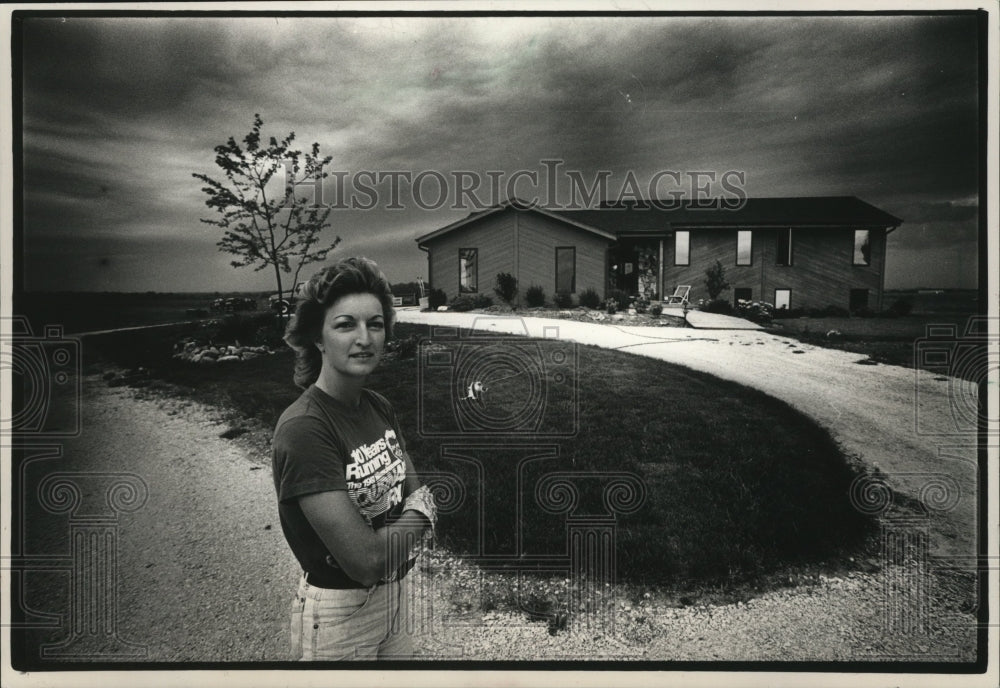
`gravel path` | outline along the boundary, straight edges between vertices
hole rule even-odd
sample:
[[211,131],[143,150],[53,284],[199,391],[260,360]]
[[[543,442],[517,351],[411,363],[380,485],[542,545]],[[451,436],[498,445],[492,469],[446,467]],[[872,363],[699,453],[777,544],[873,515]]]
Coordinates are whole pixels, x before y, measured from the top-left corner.
[[[96,375],[84,380],[83,435],[65,442],[64,458],[38,466],[26,475],[28,486],[52,470],[127,472],[139,476],[148,488],[148,501],[136,512],[120,516],[119,545],[119,637],[146,647],[145,660],[174,662],[283,660],[287,658],[287,606],[299,571],[278,526],[267,453],[251,443],[219,438],[229,426],[222,411],[125,387],[110,388]],[[441,552],[431,552],[412,579],[424,607],[425,631],[419,643],[422,656],[430,659],[805,660],[894,660],[969,661],[975,657],[975,625],[971,578],[963,572],[932,571],[923,577],[928,595],[906,593],[918,572],[913,566],[884,568],[806,581],[736,604],[677,607],[669,596],[652,594],[634,604],[621,589],[608,591],[613,612],[602,621],[583,616],[552,635],[546,622],[531,622],[518,613],[468,611],[455,605],[456,599],[474,597],[479,574]],[[39,575],[27,592],[27,601],[36,609],[65,610],[66,576]],[[30,527],[35,534],[66,532],[66,516],[46,514]],[[51,553],[66,551],[65,538],[38,535],[32,542],[48,542]],[[58,641],[66,631],[32,632],[33,642]]]

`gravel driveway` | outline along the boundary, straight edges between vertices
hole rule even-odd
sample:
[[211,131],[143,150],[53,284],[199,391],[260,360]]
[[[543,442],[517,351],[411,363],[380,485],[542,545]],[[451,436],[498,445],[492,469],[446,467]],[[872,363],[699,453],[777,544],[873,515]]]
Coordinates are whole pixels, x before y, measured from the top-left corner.
[[[139,510],[119,516],[119,637],[146,647],[145,661],[279,661],[287,658],[286,610],[299,571],[279,528],[267,453],[252,445],[219,437],[229,427],[221,411],[124,387],[109,388],[97,375],[85,378],[83,435],[65,442],[64,458],[37,463],[24,477],[28,486],[52,470],[126,472],[138,475],[148,488],[148,500]],[[580,624],[551,635],[547,626],[513,614],[457,611],[452,601],[474,583],[437,563],[451,561],[445,552],[425,558],[436,565],[414,576],[425,607],[426,632],[420,641],[423,657],[445,659],[785,660],[969,661],[975,658],[975,604],[969,571],[919,568],[924,594],[899,590],[913,579],[914,567],[873,566],[871,571],[816,578],[739,603],[680,607],[655,593],[635,604],[613,590],[613,625],[592,631]],[[794,405],[826,425],[847,450],[886,472],[893,486],[918,494],[921,478],[910,474],[948,472],[962,487],[955,509],[933,516],[930,529],[932,553],[952,557],[973,552],[975,475],[974,451],[961,445],[942,460],[939,446],[913,431],[914,372],[887,366],[858,366],[856,354],[801,346],[802,354],[793,354],[786,341],[769,333],[623,328],[534,319],[526,323],[530,333],[541,335],[543,326],[559,327],[559,336],[676,362],[757,387]],[[26,601],[38,609],[66,610],[66,577],[40,575],[26,590]],[[65,536],[51,537],[41,533],[66,533],[66,515],[43,514],[30,530],[55,553],[65,551]],[[931,387],[922,398],[938,422],[949,423],[946,387]],[[400,320],[455,325],[468,323],[468,316],[402,311]],[[28,633],[32,645],[65,637],[64,628]],[[520,322],[493,323],[517,332]]]

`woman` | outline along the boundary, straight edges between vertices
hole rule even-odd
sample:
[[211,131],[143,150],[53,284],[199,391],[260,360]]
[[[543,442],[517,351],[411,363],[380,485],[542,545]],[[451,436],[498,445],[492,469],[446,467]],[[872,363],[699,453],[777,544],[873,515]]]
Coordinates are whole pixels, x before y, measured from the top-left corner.
[[401,659],[413,656],[407,613],[406,574],[413,565],[416,547],[435,522],[435,507],[428,488],[421,487],[405,449],[393,409],[384,397],[363,387],[378,363],[395,319],[389,283],[373,261],[363,258],[349,258],[316,274],[304,288],[284,340],[296,350],[295,383],[306,391],[279,417],[273,440],[273,471],[282,530],[304,572],[291,610],[292,655],[303,660]]

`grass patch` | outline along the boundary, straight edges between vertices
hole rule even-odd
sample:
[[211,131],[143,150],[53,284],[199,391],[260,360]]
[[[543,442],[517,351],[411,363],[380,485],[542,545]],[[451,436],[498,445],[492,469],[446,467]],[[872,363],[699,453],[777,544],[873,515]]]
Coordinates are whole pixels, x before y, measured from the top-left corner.
[[[982,339],[966,335],[971,316],[966,314],[929,313],[902,317],[894,319],[866,318],[804,318],[780,320],[781,334],[811,345],[853,352],[867,357],[869,362],[901,366],[912,369],[918,368],[978,382],[985,380],[986,368],[985,343]],[[941,357],[929,359],[920,352],[930,346],[936,348],[949,346],[948,338],[944,338],[940,343],[927,344],[928,326],[950,328],[957,334],[952,341],[954,347],[977,347],[981,349],[975,360],[983,362],[982,366],[959,365],[953,366],[929,365],[927,361],[940,361]]]
[[[860,551],[874,523],[851,507],[847,492],[855,473],[826,431],[784,403],[739,385],[659,361],[591,347],[578,347],[576,367],[561,367],[562,391],[575,382],[579,396],[552,394],[547,400],[548,423],[556,427],[578,411],[579,429],[573,436],[551,439],[520,437],[501,440],[476,438],[448,442],[420,434],[417,428],[452,424],[459,393],[447,374],[426,376],[418,385],[418,357],[397,357],[384,361],[369,383],[393,402],[419,471],[454,474],[463,485],[465,498],[441,518],[437,535],[445,549],[464,555],[524,556],[525,565],[534,557],[559,557],[567,555],[566,515],[541,507],[534,492],[537,482],[554,471],[572,471],[579,492],[572,516],[606,514],[608,472],[638,475],[646,500],[635,512],[616,515],[617,578],[632,585],[666,585],[679,590],[748,582],[790,566],[821,562]],[[172,359],[173,341],[191,332],[156,332],[89,338],[84,350],[130,366],[144,366],[152,377],[168,382],[175,391],[213,405],[231,408],[270,431],[280,414],[300,393],[291,382],[293,357],[286,351],[233,365],[198,365]],[[523,404],[526,384],[519,381],[493,384],[486,414]],[[428,328],[399,324],[398,337],[426,336]],[[458,343],[443,341],[434,344],[459,358]]]

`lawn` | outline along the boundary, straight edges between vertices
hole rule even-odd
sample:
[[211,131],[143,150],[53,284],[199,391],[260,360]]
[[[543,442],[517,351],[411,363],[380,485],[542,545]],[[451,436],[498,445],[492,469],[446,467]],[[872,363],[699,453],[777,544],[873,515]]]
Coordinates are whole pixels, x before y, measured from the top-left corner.
[[[813,345],[839,349],[865,355],[878,362],[910,368],[917,367],[978,382],[985,379],[986,368],[968,367],[952,367],[929,364],[920,354],[921,348],[928,348],[928,327],[934,335],[933,347],[948,346],[985,347],[985,339],[974,334],[968,335],[970,323],[975,316],[945,313],[933,314],[928,313],[891,319],[873,318],[802,318],[775,320],[775,331]],[[984,347],[981,361],[986,362]]]
[[[862,549],[875,524],[850,506],[848,490],[855,473],[826,432],[787,405],[754,390],[662,362],[619,352],[545,341],[478,338],[473,350],[465,339],[426,341],[413,357],[411,347],[384,361],[369,383],[394,403],[411,454],[420,471],[449,477],[463,495],[440,520],[439,541],[452,552],[505,558],[559,557],[566,554],[566,514],[557,507],[571,493],[549,484],[548,499],[535,490],[552,472],[572,472],[577,494],[572,516],[607,514],[609,474],[633,475],[644,498],[635,510],[622,509],[614,516],[618,579],[636,585],[663,585],[678,590],[747,583],[794,566],[844,560]],[[270,430],[283,409],[300,393],[291,383],[292,357],[287,351],[245,362],[204,366],[170,359],[174,339],[159,331],[85,339],[84,354],[92,372],[103,366],[98,355],[151,371],[141,384],[169,385],[169,391],[238,411],[237,424]],[[468,408],[465,372],[490,381],[488,392]],[[412,341],[427,336],[427,329],[401,324],[396,336]],[[516,373],[538,361],[534,382]],[[429,354],[454,365],[429,365]],[[189,330],[187,336],[207,336],[205,327]],[[555,356],[555,345],[569,357]]]

